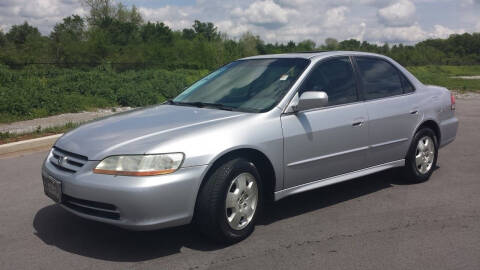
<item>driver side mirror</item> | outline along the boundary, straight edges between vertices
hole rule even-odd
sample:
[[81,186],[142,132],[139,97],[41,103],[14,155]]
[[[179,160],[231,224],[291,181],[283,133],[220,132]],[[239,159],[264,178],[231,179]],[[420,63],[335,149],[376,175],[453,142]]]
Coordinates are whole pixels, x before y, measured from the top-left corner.
[[327,105],[328,103],[328,96],[326,92],[320,91],[307,91],[303,93],[302,93],[300,97],[298,97],[297,104],[292,106],[293,111],[296,112],[323,107]]

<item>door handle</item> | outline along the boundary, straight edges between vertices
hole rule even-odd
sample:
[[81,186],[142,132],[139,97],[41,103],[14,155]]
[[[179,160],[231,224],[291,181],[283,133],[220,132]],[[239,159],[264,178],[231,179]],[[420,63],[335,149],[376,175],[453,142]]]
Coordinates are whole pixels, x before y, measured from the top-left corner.
[[410,114],[415,115],[419,113],[418,110],[414,110],[410,111]]
[[361,127],[363,124],[365,120],[365,118],[361,117],[357,118],[355,118],[352,123],[352,126],[355,127]]
[[364,121],[359,120],[361,121],[356,121],[352,123],[352,126],[357,127],[361,127],[363,125]]

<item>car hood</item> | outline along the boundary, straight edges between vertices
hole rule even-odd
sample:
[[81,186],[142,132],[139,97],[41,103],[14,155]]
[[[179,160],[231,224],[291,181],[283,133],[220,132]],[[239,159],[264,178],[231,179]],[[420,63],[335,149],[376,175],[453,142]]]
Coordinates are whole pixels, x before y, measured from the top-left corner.
[[148,149],[156,145],[144,145],[146,144],[141,142],[146,140],[150,144],[153,137],[155,144],[160,144],[164,141],[171,139],[174,132],[176,135],[180,131],[188,129],[188,132],[194,132],[196,127],[200,128],[204,125],[214,122],[227,121],[230,119],[239,117],[248,113],[203,108],[169,105],[158,105],[158,106],[122,113],[85,124],[65,134],[56,141],[55,146],[67,151],[85,156],[90,160],[100,160],[109,155],[128,154],[140,154],[148,152]]

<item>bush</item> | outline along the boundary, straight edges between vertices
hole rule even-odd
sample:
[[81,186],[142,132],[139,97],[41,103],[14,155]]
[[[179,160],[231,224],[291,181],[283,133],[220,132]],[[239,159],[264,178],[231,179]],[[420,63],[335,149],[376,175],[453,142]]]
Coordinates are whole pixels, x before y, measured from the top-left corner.
[[117,106],[130,106],[135,107],[156,104],[175,96],[186,87],[209,72],[205,70],[179,70],[171,71],[160,69],[150,69],[134,71],[117,72],[107,66],[101,66],[88,70],[61,68],[50,66],[43,66],[33,65],[20,70],[12,70],[0,64],[0,122],[5,122],[42,117],[69,112],[77,112],[90,109]]

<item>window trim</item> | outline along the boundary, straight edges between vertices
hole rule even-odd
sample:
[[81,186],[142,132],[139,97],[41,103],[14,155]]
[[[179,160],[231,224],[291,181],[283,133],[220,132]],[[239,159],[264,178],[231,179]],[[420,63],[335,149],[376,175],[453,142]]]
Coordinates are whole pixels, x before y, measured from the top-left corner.
[[[290,100],[287,104],[290,104],[293,99],[295,95],[299,93],[304,83],[311,77],[314,70],[320,65],[333,60],[341,58],[346,58],[349,60],[353,75],[353,78],[355,82],[355,91],[357,98],[357,100],[351,102],[339,104],[329,105],[319,108],[311,109],[314,110],[323,109],[348,105],[364,101],[361,96],[361,92],[359,87],[359,83],[354,65],[353,61],[352,56],[348,55],[334,55],[336,56],[331,56],[320,60],[313,64],[313,66],[305,77],[300,83],[295,92]],[[312,110],[307,110],[310,111]]]
[[[370,55],[356,55],[352,57],[358,78],[358,83],[360,87],[363,99],[365,102],[384,99],[401,96],[408,95],[415,93],[417,89],[411,82],[405,74],[389,60],[381,57]],[[402,88],[402,93],[394,95],[382,97],[371,99],[367,99],[366,91],[364,86],[362,77],[360,73],[357,61],[358,58],[368,58],[385,62],[394,68],[400,80]],[[407,93],[405,90],[405,86],[404,81],[411,85],[413,91]]]

